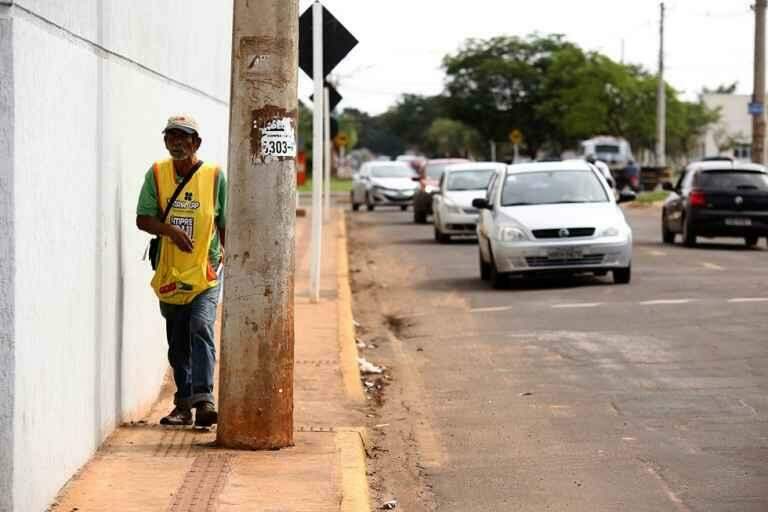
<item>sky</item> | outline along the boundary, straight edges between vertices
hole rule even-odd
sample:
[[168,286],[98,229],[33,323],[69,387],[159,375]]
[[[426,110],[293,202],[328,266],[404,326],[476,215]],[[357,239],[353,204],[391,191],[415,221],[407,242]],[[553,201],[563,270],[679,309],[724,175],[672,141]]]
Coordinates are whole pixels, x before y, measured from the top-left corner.
[[[658,65],[660,3],[656,0],[476,0],[470,2],[455,0],[323,0],[323,4],[360,42],[331,74],[344,98],[337,109],[352,107],[373,114],[382,113],[395,104],[402,93],[433,95],[443,91],[445,76],[441,68],[443,56],[457,52],[468,37],[485,39],[497,36],[525,36],[534,32],[545,34],[557,33],[586,50],[600,52],[615,60],[640,65],[655,72]],[[665,80],[688,100],[695,100],[702,88],[738,82],[737,93],[751,94],[753,81],[754,35],[754,15],[751,10],[752,0],[666,0]],[[300,70],[299,98],[307,103],[312,91],[312,81]],[[310,7],[313,0],[300,0],[300,13]]]

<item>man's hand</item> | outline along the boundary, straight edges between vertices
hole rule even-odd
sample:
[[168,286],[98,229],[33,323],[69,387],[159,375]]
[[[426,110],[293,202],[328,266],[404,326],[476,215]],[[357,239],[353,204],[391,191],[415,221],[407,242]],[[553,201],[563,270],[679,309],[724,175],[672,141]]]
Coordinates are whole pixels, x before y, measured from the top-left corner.
[[189,253],[193,251],[194,247],[194,241],[190,239],[186,232],[177,226],[171,225],[166,225],[168,226],[166,234],[181,251]]
[[163,223],[157,218],[150,216],[137,216],[136,224],[139,229],[156,236],[164,236],[171,239],[176,246],[182,251],[187,253],[192,252],[194,245],[194,241],[179,227],[172,225]]

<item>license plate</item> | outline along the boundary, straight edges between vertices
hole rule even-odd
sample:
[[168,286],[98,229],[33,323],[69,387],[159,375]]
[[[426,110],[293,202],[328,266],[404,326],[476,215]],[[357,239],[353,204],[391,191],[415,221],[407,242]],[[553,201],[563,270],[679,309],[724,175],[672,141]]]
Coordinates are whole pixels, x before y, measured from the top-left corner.
[[751,219],[747,218],[725,218],[725,225],[732,226],[751,226],[752,224]]
[[575,248],[564,248],[560,249],[553,249],[548,251],[547,256],[550,259],[578,259],[583,257],[583,253],[581,249]]

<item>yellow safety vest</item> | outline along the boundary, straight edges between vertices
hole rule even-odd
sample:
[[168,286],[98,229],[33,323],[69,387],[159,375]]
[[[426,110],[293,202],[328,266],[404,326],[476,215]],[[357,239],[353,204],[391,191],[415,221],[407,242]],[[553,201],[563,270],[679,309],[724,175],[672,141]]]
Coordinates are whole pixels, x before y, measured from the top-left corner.
[[[173,304],[187,304],[202,292],[217,284],[217,276],[209,261],[209,251],[215,228],[215,197],[219,168],[205,162],[179,194],[165,221],[183,229],[195,243],[192,253],[186,253],[177,248],[170,238],[163,237],[160,244],[157,266],[151,285],[161,302]],[[163,212],[177,186],[176,175],[172,160],[157,161],[153,167],[159,207]]]

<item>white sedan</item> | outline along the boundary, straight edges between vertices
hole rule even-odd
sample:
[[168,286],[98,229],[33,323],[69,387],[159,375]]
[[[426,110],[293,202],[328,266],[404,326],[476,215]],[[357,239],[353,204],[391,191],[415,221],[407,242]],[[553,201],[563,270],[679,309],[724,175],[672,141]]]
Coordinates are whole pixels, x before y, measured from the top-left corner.
[[351,195],[352,210],[357,211],[361,204],[365,204],[368,210],[372,211],[378,205],[391,205],[398,206],[405,211],[413,202],[414,193],[419,189],[418,176],[408,163],[403,162],[383,161],[371,161],[363,164],[359,172],[353,176]]
[[504,164],[489,162],[455,164],[447,167],[441,176],[437,192],[433,195],[433,217],[435,240],[441,243],[449,242],[452,235],[475,235],[479,211],[471,204],[474,199],[485,197],[487,189],[491,176],[505,168]]
[[485,198],[475,200],[473,204],[481,210],[478,226],[480,274],[482,279],[491,281],[494,287],[502,287],[508,275],[518,275],[546,273],[592,273],[600,276],[611,270],[615,283],[627,284],[631,279],[632,245],[632,231],[617,203],[635,199],[634,192],[622,192],[616,200],[609,185],[599,171],[585,161],[573,160],[561,162],[543,162],[512,165],[494,175]]

